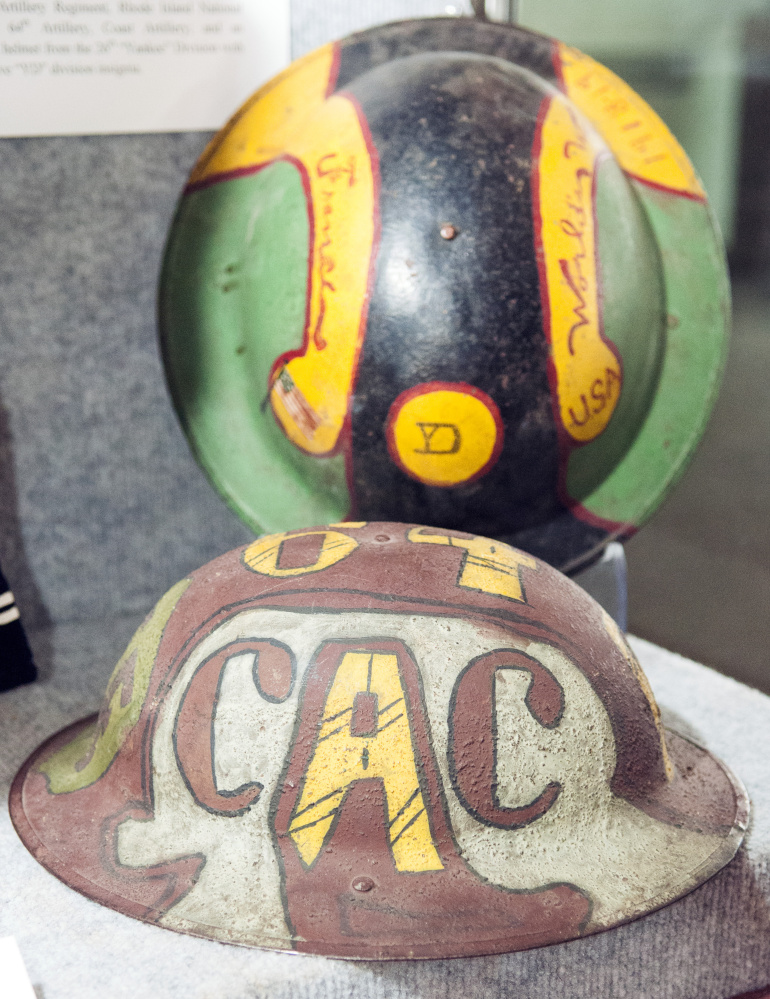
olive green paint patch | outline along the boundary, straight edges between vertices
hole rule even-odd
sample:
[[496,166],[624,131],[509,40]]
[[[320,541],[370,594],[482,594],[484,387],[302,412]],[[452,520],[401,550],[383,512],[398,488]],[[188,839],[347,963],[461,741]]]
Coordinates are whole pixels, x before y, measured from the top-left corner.
[[112,694],[109,700],[107,716],[78,734],[73,740],[40,764],[39,770],[47,776],[50,793],[57,794],[80,790],[96,782],[106,771],[114,759],[128,734],[138,721],[148,691],[150,678],[165,627],[179,600],[192,580],[184,579],[171,588],[161,599],[134,635],[114,670],[107,688]]

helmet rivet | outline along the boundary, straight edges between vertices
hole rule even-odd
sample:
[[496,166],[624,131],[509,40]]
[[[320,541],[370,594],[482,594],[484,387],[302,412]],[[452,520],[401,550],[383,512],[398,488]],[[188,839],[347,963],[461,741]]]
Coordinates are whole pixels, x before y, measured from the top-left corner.
[[390,541],[390,536],[383,534],[376,535],[374,540],[382,543]]
[[371,890],[375,887],[375,882],[370,878],[366,877],[362,877],[355,880],[352,885],[355,890],[361,892],[367,892]]
[[443,239],[447,240],[451,240],[455,238],[458,233],[456,227],[450,224],[443,224],[440,229],[440,234]]

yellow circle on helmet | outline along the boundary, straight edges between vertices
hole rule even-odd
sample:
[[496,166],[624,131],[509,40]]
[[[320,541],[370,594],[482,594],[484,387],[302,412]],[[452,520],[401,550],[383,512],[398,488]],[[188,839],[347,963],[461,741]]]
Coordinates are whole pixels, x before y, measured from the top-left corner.
[[387,430],[389,452],[394,461],[410,476],[428,485],[449,487],[471,481],[489,469],[497,461],[503,442],[503,425],[497,405],[485,392],[464,383],[431,382],[415,386],[404,392],[395,400],[388,415]]

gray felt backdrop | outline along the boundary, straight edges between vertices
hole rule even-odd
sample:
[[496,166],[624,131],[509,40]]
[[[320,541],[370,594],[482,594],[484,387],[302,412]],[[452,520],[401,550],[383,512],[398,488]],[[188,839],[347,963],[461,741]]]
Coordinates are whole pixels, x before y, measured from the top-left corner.
[[[180,430],[166,390],[156,342],[155,295],[164,242],[179,192],[209,135],[196,133],[7,139],[0,141],[0,560],[15,593],[43,673],[51,670],[62,623],[125,618],[133,624],[168,587],[190,570],[247,539],[250,533],[227,509],[197,467]],[[295,57],[329,40],[380,21],[446,12],[446,4],[433,0],[294,0],[292,7],[292,50]],[[116,659],[129,624],[114,623],[116,638],[106,653]]]

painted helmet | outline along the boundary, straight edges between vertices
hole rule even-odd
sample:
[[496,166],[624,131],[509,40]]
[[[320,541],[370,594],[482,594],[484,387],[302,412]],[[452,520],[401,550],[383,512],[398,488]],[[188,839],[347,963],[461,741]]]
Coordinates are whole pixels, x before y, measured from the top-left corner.
[[614,622],[583,590],[546,564],[500,542],[463,533],[392,523],[344,523],[268,536],[216,559],[170,589],[141,626],[112,674],[100,713],[60,732],[36,751],[17,776],[10,795],[13,822],[29,850],[54,874],[82,893],[126,914],[184,932],[247,945],[356,958],[444,957],[513,951],[575,938],[630,920],[672,901],[702,883],[732,858],[747,826],[748,802],[740,783],[708,752],[663,727],[647,679]]
[[723,254],[700,183],[680,146],[650,108],[616,76],[580,52],[520,28],[459,18],[409,21],[375,28],[306,55],[256,93],[211,142],[190,177],[169,236],[160,289],[161,339],[168,379],[178,413],[200,463],[228,502],[254,530],[276,531],[344,518],[416,521],[498,537],[567,570],[593,558],[609,540],[627,536],[650,515],[679,475],[701,433],[719,382],[725,343],[728,292]]

